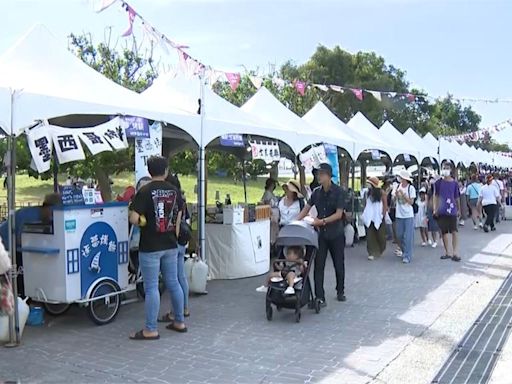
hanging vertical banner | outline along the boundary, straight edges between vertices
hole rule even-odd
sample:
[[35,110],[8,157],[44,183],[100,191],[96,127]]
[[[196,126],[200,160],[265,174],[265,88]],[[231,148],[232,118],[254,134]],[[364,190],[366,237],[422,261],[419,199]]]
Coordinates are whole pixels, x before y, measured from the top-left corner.
[[55,148],[55,150],[59,163],[62,164],[73,161],[84,160],[85,156],[82,145],[79,138],[78,130],[74,130],[67,128],[63,128],[55,126],[49,126],[51,131],[53,141]]
[[120,120],[117,116],[117,118],[113,119],[106,123],[96,126],[95,130],[104,137],[113,148],[115,151],[120,150],[128,148],[128,144],[126,136],[122,128],[121,127]]
[[48,125],[41,125],[38,127],[34,128],[27,132],[27,140],[34,166],[39,173],[43,173],[50,170],[53,144],[52,136]]
[[339,185],[340,181],[339,172],[339,168],[338,149],[335,145],[327,144],[323,144],[327,160],[330,165],[331,165],[332,169],[332,180],[334,183]]
[[279,161],[281,157],[280,155],[280,151],[278,143],[274,142],[251,142],[250,145],[251,145],[253,161],[259,159],[265,161],[266,165],[276,161]]
[[158,122],[154,122],[149,128],[149,138],[135,138],[135,185],[142,177],[149,176],[147,169],[147,159],[152,156],[162,156],[162,125]]

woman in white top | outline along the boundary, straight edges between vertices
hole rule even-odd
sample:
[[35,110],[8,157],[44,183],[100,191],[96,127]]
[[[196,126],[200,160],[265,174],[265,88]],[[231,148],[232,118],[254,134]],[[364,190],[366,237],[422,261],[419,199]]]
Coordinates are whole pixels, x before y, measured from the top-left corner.
[[396,203],[396,228],[398,244],[401,250],[396,253],[397,256],[401,257],[404,264],[410,263],[412,259],[413,246],[414,240],[414,211],[413,206],[417,197],[415,188],[412,185],[412,179],[410,173],[405,169],[400,171],[398,179],[400,183],[397,188],[393,191],[393,197]]
[[283,184],[283,190],[285,191],[285,195],[279,202],[278,206],[280,214],[280,226],[286,225],[290,223],[296,219],[304,206],[304,202],[302,193],[300,191],[300,185],[297,181],[292,179],[285,184]]
[[483,228],[485,232],[491,231],[495,231],[495,222],[496,214],[498,207],[498,203],[501,199],[501,195],[499,191],[493,184],[493,175],[488,175],[486,179],[487,183],[481,188],[480,193],[479,202],[483,208],[487,216],[485,224]]
[[362,219],[366,228],[368,260],[374,260],[375,257],[380,257],[386,249],[386,227],[384,222],[387,211],[387,195],[380,187],[380,183],[378,177],[370,177],[366,180],[369,187],[367,195],[365,207],[362,215]]

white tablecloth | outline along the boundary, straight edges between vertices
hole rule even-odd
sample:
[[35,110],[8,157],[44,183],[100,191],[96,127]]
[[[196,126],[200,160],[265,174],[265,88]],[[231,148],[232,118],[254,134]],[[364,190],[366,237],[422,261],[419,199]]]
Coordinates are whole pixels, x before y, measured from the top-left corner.
[[270,221],[267,220],[250,223],[230,225],[216,224],[206,224],[206,256],[209,267],[209,274],[212,279],[233,279],[257,276],[268,272],[270,261]]

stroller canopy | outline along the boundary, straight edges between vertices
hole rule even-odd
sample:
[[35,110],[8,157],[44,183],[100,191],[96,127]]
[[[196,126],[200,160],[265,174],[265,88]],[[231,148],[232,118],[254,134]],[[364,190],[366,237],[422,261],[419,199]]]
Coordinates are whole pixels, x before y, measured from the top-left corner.
[[318,235],[312,227],[303,221],[294,221],[288,225],[284,226],[280,231],[276,240],[276,245],[281,246],[311,246],[318,249]]

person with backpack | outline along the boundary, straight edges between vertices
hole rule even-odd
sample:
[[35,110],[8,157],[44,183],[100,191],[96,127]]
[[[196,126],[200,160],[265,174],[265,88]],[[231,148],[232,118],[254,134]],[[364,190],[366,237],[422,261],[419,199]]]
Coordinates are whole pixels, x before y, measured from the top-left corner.
[[405,169],[400,171],[398,178],[399,182],[398,186],[393,191],[393,197],[396,204],[396,228],[398,244],[400,250],[395,254],[399,257],[402,257],[402,261],[405,265],[411,262],[412,258],[414,239],[414,216],[418,211],[418,207],[416,201],[416,191],[412,183],[412,179],[410,173]]
[[370,186],[365,201],[365,206],[362,217],[366,229],[368,260],[373,261],[376,257],[380,257],[386,249],[386,225],[385,220],[388,209],[387,204],[387,196],[380,186],[380,180],[376,177],[369,177],[366,183]]
[[[442,178],[437,181],[434,186],[434,210],[441,233],[445,250],[445,254],[440,258],[443,260],[450,259],[456,262],[460,262],[461,258],[457,255],[458,245],[458,220],[461,211],[460,200],[460,191],[458,183],[452,176],[453,171],[451,162],[445,162],[442,167],[441,174]],[[451,251],[449,245],[449,234],[452,238],[451,245]]]
[[293,221],[296,220],[299,214],[305,206],[304,197],[301,192],[301,188],[300,183],[292,179],[285,183],[282,187],[285,193],[285,194],[280,200],[278,206],[279,211],[280,215],[280,219],[279,223],[281,227],[288,224]]

